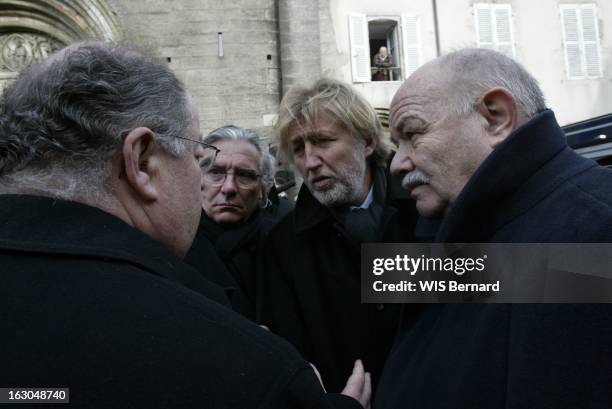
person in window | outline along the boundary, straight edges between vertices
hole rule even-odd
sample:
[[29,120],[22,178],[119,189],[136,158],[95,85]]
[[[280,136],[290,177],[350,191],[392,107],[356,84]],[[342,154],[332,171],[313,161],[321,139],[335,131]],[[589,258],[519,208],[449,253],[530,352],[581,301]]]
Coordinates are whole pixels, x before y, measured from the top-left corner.
[[269,152],[267,145],[255,131],[230,125],[214,130],[203,139],[208,143],[214,143],[222,150],[210,168],[203,172],[202,216],[195,241],[185,260],[200,271],[204,272],[208,279],[221,285],[229,293],[233,309],[250,319],[254,319],[255,283],[255,259],[259,242],[275,223],[294,207],[291,203],[270,192],[273,186],[274,158]]
[[388,69],[385,68],[394,66],[394,64],[392,55],[389,54],[386,47],[383,46],[379,48],[379,52],[374,56],[372,66],[379,68],[378,70],[373,73],[373,81],[389,81],[390,78]]

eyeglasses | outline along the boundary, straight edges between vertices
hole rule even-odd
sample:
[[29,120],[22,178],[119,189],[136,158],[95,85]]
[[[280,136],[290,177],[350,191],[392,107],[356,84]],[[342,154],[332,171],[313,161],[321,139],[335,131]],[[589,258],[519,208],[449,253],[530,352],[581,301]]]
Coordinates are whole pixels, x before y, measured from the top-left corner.
[[203,157],[199,159],[199,165],[203,171],[211,167],[215,161],[217,156],[220,151],[220,149],[213,145],[200,141],[195,140],[188,138],[176,136],[176,138],[193,142],[197,143],[201,145],[206,149],[210,149],[214,152],[212,156]]
[[234,172],[227,172],[224,168],[217,166],[213,166],[203,172],[204,181],[210,185],[215,186],[219,186],[224,183],[228,175],[234,175],[234,179],[237,185],[242,188],[251,188],[257,185],[259,178],[261,175],[252,170],[243,169],[239,169]]

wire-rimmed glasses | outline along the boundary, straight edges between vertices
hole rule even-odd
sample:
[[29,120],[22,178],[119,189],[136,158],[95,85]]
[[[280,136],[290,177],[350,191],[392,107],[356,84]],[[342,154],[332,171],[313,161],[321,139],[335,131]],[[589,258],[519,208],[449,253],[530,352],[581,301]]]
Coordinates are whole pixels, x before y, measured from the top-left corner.
[[259,179],[262,176],[253,170],[247,169],[237,169],[233,172],[228,172],[225,168],[218,166],[212,166],[205,170],[203,172],[204,181],[209,185],[214,186],[219,186],[224,183],[228,175],[233,175],[235,183],[240,187],[247,189],[255,187],[258,183]]
[[208,149],[212,150],[214,152],[212,156],[205,156],[199,159],[199,165],[203,172],[207,170],[213,165],[220,150],[220,149],[213,145],[200,141],[192,139],[179,136],[176,136],[176,138],[193,142],[197,143],[203,146],[205,150]]

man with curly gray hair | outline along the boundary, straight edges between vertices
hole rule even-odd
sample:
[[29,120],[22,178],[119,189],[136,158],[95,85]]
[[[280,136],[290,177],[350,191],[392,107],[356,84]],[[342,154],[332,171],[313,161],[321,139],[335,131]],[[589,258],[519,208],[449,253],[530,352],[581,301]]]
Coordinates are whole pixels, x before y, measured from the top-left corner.
[[[288,344],[227,309],[224,292],[181,261],[196,233],[201,210],[202,165],[211,164],[218,149],[200,141],[199,120],[187,90],[166,65],[132,48],[104,42],[82,42],[67,47],[41,64],[29,68],[5,91],[0,109],[0,289],[2,367],[0,385],[24,387],[68,387],[70,404],[75,407],[190,408],[289,408],[331,408],[331,398],[345,407],[360,408],[359,402],[346,396],[326,396],[312,368]],[[363,370],[357,366],[344,392],[367,406],[370,389]]]
[[376,380],[392,342],[398,318],[397,306],[360,304],[360,244],[367,242],[395,242],[412,241],[416,217],[414,203],[401,188],[399,180],[391,177],[385,168],[391,150],[384,140],[381,123],[371,105],[350,85],[331,79],[322,79],[309,87],[295,87],[286,94],[281,103],[275,138],[282,158],[297,170],[304,180],[294,210],[272,230],[266,243],[261,265],[260,320],[278,334],[290,340],[320,369],[324,383],[329,390],[339,390],[355,359],[362,358]]

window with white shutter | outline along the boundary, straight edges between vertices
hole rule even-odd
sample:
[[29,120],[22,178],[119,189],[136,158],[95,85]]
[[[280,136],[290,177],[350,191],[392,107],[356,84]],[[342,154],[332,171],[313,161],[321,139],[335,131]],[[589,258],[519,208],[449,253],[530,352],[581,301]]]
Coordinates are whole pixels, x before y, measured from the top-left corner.
[[515,57],[515,51],[511,4],[500,4],[478,3],[474,5],[475,22],[477,35],[477,41],[478,47],[492,49],[503,53],[511,57]]
[[594,4],[564,4],[560,6],[560,13],[565,54],[567,75],[569,79],[601,78],[603,74],[602,71],[599,38],[598,23],[597,19],[596,8]]
[[365,14],[349,14],[349,29],[351,53],[351,62],[353,82],[368,82],[371,80],[370,69],[370,55],[369,44],[368,23]]
[[419,17],[416,15],[404,15],[402,18],[403,40],[404,46],[404,58],[406,74],[406,78],[415,71],[421,64],[420,26]]
[[359,13],[350,13],[349,18],[349,32],[351,60],[352,81],[358,83],[377,81],[400,81],[404,79],[417,69],[421,64],[422,57],[421,52],[419,16],[410,14],[402,16],[369,16]]

